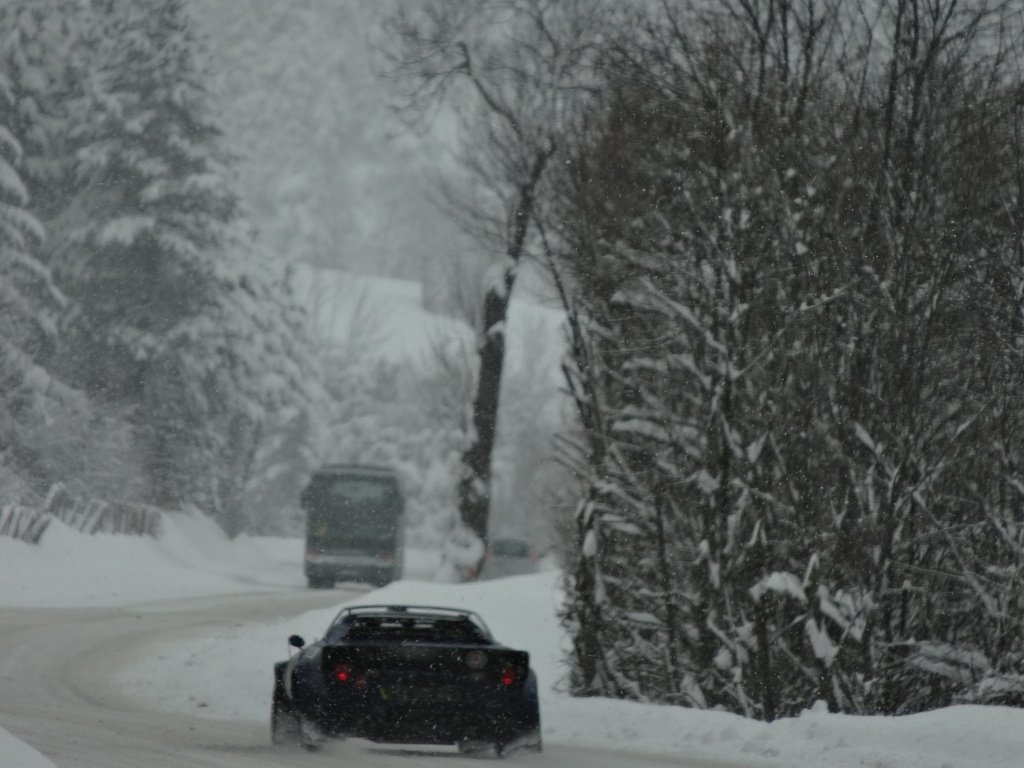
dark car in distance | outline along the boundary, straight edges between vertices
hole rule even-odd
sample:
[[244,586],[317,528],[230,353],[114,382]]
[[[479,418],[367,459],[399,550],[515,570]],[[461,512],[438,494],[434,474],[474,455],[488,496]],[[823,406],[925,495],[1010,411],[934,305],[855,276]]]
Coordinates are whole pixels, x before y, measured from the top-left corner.
[[343,609],[333,620],[322,639],[307,645],[296,635],[288,643],[299,651],[274,666],[271,729],[273,743],[297,743],[314,750],[327,737],[360,737],[376,742],[457,746],[461,752],[504,754],[511,751],[542,751],[536,674],[530,667],[528,653],[499,644],[479,616],[469,611],[423,606],[360,606]]
[[538,558],[532,546],[527,541],[516,538],[498,538],[493,541],[485,554],[480,574],[480,579],[491,579],[533,573],[538,570]]

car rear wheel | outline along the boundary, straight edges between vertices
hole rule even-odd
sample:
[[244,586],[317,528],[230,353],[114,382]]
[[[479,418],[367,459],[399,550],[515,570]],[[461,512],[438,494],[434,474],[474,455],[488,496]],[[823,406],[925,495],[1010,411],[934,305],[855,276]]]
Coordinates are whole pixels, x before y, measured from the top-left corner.
[[299,720],[299,743],[306,751],[313,752],[318,751],[324,744],[326,737],[320,732],[318,728],[309,721],[300,717]]
[[543,752],[541,731],[537,729],[526,734],[517,741],[517,749],[524,752],[539,754]]
[[537,754],[542,753],[542,738],[539,729],[522,734],[508,743],[500,743],[495,745],[495,754],[500,757],[514,754],[527,753],[532,753]]
[[288,744],[299,744],[301,735],[300,722],[297,714],[280,689],[275,687],[272,700],[271,719],[271,735],[272,743],[277,745]]

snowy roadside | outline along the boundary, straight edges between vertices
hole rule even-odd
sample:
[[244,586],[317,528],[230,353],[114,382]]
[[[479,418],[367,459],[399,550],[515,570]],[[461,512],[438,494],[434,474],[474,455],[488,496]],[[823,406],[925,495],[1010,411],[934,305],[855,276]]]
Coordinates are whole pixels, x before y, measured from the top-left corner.
[[[631,752],[753,766],[828,766],[838,768],[974,768],[1020,765],[1024,739],[1024,713],[1007,708],[958,707],[921,715],[893,718],[831,715],[817,707],[800,716],[766,725],[730,714],[599,699],[573,699],[560,691],[564,668],[560,662],[566,640],[556,615],[561,598],[558,572],[464,585],[401,581],[345,604],[410,603],[464,607],[477,611],[503,643],[528,650],[542,685],[542,718],[546,743],[595,749]],[[118,681],[130,695],[149,701],[151,706],[213,718],[267,721],[269,710],[269,669],[287,653],[285,638],[294,632],[312,638],[324,630],[337,608],[305,613],[289,621],[226,633],[185,646],[177,645],[160,648],[161,662],[124,670]],[[267,669],[267,675],[251,675],[251,669]]]
[[[243,536],[229,541],[215,524],[203,516],[184,514],[165,517],[161,539],[101,534],[89,537],[54,519],[38,545],[0,536],[0,608],[52,608],[129,606],[182,598],[305,588],[305,581],[300,566],[303,544],[300,539],[273,539]],[[0,720],[0,768],[55,768],[51,761],[4,729]],[[412,551],[406,561],[411,574],[424,577],[437,569],[433,553]]]
[[[902,718],[839,716],[813,709],[800,717],[764,724],[727,714],[598,699],[573,699],[561,692],[562,658],[567,640],[556,615],[561,601],[559,573],[551,572],[462,586],[407,580],[364,594],[357,602],[444,604],[479,611],[502,642],[529,650],[542,684],[542,713],[546,743],[669,756],[742,765],[854,768],[989,768],[1020,765],[1024,744],[1024,712],[998,707],[958,707]],[[205,519],[182,517],[171,520],[160,540],[104,535],[87,537],[56,525],[37,547],[0,537],[0,607],[117,606],[188,597],[303,588],[299,539],[225,538]],[[190,642],[157,647],[147,664],[123,669],[118,680],[128,694],[145,701],[148,707],[219,719],[266,723],[269,710],[271,664],[286,655],[285,637],[293,632],[313,637],[321,633],[337,608],[306,613],[286,622],[241,628]],[[52,763],[0,728],[0,767],[52,768]],[[433,571],[430,553],[412,553],[406,571],[423,578]]]
[[0,765],[4,768],[57,768],[54,764],[44,756],[0,727]]
[[[54,519],[38,546],[0,536],[0,607],[43,607],[47,608],[119,606],[182,598],[305,588],[305,580],[301,570],[302,540],[242,536],[230,541],[214,522],[198,513],[164,515],[161,538],[104,534],[84,535]],[[432,552],[409,551],[406,568],[414,578],[426,578],[437,569]]]
[[103,534],[84,535],[54,519],[37,546],[0,536],[0,607],[45,607],[49,608],[117,606],[171,599],[274,589],[296,588],[304,584],[301,572],[296,572],[295,559],[301,556],[301,543],[294,539],[295,554],[283,562],[260,546],[261,540],[241,537],[231,542],[212,521],[196,513],[164,516],[161,538]]

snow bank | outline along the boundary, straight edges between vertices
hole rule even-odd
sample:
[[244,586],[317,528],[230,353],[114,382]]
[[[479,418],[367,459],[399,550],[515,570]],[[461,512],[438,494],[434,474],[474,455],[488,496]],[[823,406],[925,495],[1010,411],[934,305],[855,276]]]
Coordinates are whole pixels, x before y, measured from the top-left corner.
[[554,713],[544,712],[549,721],[556,715],[545,731],[547,741],[675,756],[747,766],[794,766],[842,768],[986,768],[1020,766],[1022,761],[1024,714],[1008,708],[955,707],[924,714],[901,717],[859,717],[829,714],[817,706],[797,717],[765,724],[728,714],[595,699],[571,701]]
[[[198,513],[165,514],[161,539],[109,534],[85,535],[54,519],[37,546],[0,536],[0,607],[48,608],[121,606],[188,597],[306,588],[301,566],[303,547],[302,539],[240,536],[231,541],[214,522]],[[53,763],[0,727],[0,768],[54,768]],[[406,551],[406,572],[419,578],[438,569],[438,554],[411,549]],[[179,690],[185,701],[184,709],[194,706],[195,698],[190,692]],[[146,684],[147,698],[155,694]]]
[[546,573],[463,585],[402,581],[333,608],[306,613],[289,621],[212,636],[193,645],[161,648],[162,663],[125,671],[120,680],[129,693],[149,701],[149,705],[205,717],[265,721],[269,710],[270,688],[266,678],[249,674],[251,669],[268,669],[287,654],[285,638],[295,632],[309,640],[322,633],[341,605],[409,603],[469,608],[479,613],[502,643],[528,650],[541,684],[542,718],[546,743],[635,752],[747,766],[828,766],[835,768],[986,768],[1020,765],[1024,739],[1024,713],[1004,707],[957,707],[919,715],[896,718],[832,715],[817,706],[798,717],[765,724],[730,714],[602,699],[574,699],[563,693],[564,657],[568,642],[556,616],[562,599],[559,572]]
[[[125,605],[169,599],[306,587],[301,567],[304,545],[301,539],[240,536],[233,540],[228,538],[214,521],[198,512],[164,514],[161,538],[107,534],[85,535],[54,519],[37,546],[0,536],[0,607],[92,607]],[[417,579],[437,569],[437,554],[410,549],[406,553],[406,572]]]
[[0,765],[4,768],[57,768],[52,762],[23,742],[17,739],[0,726]]
[[23,607],[86,607],[120,605],[166,599],[303,586],[302,572],[295,569],[296,558],[301,558],[301,543],[294,539],[295,552],[268,567],[267,554],[245,537],[230,541],[214,522],[198,513],[164,514],[160,539],[110,534],[84,535],[54,519],[37,546],[0,536],[0,605]]

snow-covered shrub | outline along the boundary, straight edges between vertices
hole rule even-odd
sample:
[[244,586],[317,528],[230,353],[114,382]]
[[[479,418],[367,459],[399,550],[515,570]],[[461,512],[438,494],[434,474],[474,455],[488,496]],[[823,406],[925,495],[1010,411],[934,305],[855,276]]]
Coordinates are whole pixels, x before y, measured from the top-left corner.
[[[574,456],[585,487],[576,522],[581,557],[570,577],[566,621],[574,636],[572,685],[575,692],[725,709],[764,720],[798,713],[816,699],[847,712],[912,712],[965,700],[1013,700],[1024,657],[1018,618],[1022,611],[1024,396],[1020,312],[1021,177],[1007,171],[1021,166],[1019,73],[1003,70],[997,41],[986,38],[986,20],[1009,10],[940,3],[948,23],[918,29],[938,56],[922,58],[896,22],[906,3],[891,5],[870,33],[890,36],[886,46],[840,47],[804,14],[824,10],[832,29],[857,37],[860,3],[808,4],[784,20],[702,15],[696,6],[663,7],[609,53],[605,105],[589,119],[551,199],[557,271],[570,313],[573,366],[568,381],[581,417],[582,447]],[[797,62],[785,54],[798,38],[808,56]]]
[[478,576],[477,569],[484,555],[484,545],[478,536],[464,525],[457,523],[449,533],[442,545],[440,566],[434,578],[440,583],[458,583],[473,580]]

